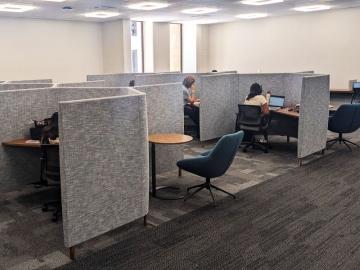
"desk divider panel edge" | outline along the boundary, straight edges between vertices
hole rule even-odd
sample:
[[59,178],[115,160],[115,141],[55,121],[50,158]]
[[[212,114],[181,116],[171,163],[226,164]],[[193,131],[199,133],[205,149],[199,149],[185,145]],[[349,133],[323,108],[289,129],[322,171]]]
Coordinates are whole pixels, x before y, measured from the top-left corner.
[[66,247],[71,247],[144,216],[148,213],[149,185],[149,169],[146,101],[144,93],[134,95],[67,102],[60,102],[60,131],[61,141],[60,145],[64,239]]
[[[148,119],[149,130],[149,134],[160,133],[177,133],[184,134],[184,120],[183,97],[182,83],[174,83],[172,84],[166,84],[143,86],[137,86],[134,88],[146,94]],[[157,173],[166,172],[177,169],[176,162],[184,157],[183,152],[183,145],[156,145],[156,169]]]
[[6,82],[8,83],[15,83],[24,84],[28,83],[32,84],[30,83],[37,84],[52,84],[53,82],[53,80],[51,79],[37,79],[33,80],[16,80]]
[[304,77],[301,96],[299,124],[298,145],[298,158],[303,158],[320,151],[326,148],[329,112],[330,96],[330,76],[326,75],[321,75],[315,76]]

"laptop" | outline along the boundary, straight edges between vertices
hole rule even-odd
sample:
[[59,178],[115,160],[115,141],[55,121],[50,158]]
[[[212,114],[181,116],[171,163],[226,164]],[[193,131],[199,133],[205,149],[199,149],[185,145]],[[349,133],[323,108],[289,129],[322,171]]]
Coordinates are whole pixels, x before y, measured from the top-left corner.
[[272,110],[276,110],[281,108],[284,107],[285,101],[285,96],[280,96],[272,95],[270,96],[269,105],[269,109]]

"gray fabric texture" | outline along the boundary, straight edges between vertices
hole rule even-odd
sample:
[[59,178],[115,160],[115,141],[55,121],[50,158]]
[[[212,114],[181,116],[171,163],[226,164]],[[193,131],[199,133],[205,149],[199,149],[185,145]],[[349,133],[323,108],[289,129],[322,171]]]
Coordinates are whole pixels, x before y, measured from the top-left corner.
[[144,93],[126,96],[64,102],[60,102],[60,136],[61,176],[63,215],[64,243],[66,247],[71,247],[144,216],[148,213],[149,179],[149,171],[146,102]]
[[201,92],[200,115],[200,140],[205,141],[221,137],[222,136],[234,132],[236,116],[239,100],[239,80],[237,74],[225,74],[221,75],[201,76],[200,84]]
[[53,86],[53,84],[51,83],[2,83],[4,84],[0,84],[0,91],[9,90],[14,90],[31,89],[48,88]]
[[330,96],[329,86],[330,82],[330,77],[326,75],[318,76],[304,77],[303,80],[300,107],[299,129],[298,136],[298,158],[302,158],[322,150],[326,148],[329,112]]
[[[0,91],[0,120],[3,126],[0,130],[0,142],[23,138],[29,138],[29,129],[32,125],[32,120],[41,120],[50,116],[54,112],[59,110],[58,105],[59,101],[68,101],[76,99],[96,98],[109,96],[126,95],[129,93],[129,88],[45,88],[41,89],[18,90],[8,91]],[[22,185],[39,180],[39,151],[30,149],[20,149],[1,146],[0,147],[0,189],[5,190],[12,190]]]
[[135,80],[135,75],[138,73],[123,73],[119,74],[114,74],[94,75],[88,75],[87,77],[87,81],[93,81],[104,80],[112,85],[109,86],[128,87],[131,80]]
[[38,80],[34,79],[36,80],[22,80],[8,81],[8,83],[45,83],[52,84],[53,82],[53,80],[51,79],[36,79]]
[[[182,85],[178,83],[176,84],[167,84],[148,86],[137,86],[136,89],[146,94],[149,130],[149,134],[160,133],[175,133],[184,134],[184,113],[182,95]],[[183,145],[156,145],[156,169],[157,173],[167,172],[176,169],[176,162],[184,157],[183,154]]]
[[104,87],[105,85],[105,81],[103,80],[99,80],[97,81],[91,81],[83,82],[65,83],[60,83],[55,85],[55,87]]

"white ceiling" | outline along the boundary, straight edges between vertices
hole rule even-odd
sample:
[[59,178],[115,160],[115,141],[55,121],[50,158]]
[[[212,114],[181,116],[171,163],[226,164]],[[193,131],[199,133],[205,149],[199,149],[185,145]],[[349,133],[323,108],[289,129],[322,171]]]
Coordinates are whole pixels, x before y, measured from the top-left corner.
[[[265,12],[272,16],[277,16],[293,14],[299,14],[291,8],[302,5],[325,4],[331,5],[333,9],[360,7],[360,0],[286,0],[282,3],[259,6],[252,6],[240,4],[238,0],[177,0],[159,1],[170,3],[169,7],[157,10],[149,11],[143,11],[129,10],[126,6],[131,3],[141,2],[144,0],[70,0],[60,3],[37,0],[0,0],[0,3],[6,3],[29,4],[37,6],[40,8],[24,13],[16,13],[0,12],[0,17],[13,17],[36,18],[63,20],[95,21],[98,22],[107,21],[122,18],[128,18],[140,20],[169,21],[175,22],[194,21],[200,23],[211,23],[236,20],[235,15],[244,13]],[[118,11],[122,13],[119,17],[108,19],[96,19],[86,18],[80,15],[97,9],[109,9]],[[187,8],[204,7],[215,7],[220,9],[218,12],[205,15],[190,15],[182,14],[180,11]],[[74,10],[65,12],[61,9],[65,6],[71,6]]]

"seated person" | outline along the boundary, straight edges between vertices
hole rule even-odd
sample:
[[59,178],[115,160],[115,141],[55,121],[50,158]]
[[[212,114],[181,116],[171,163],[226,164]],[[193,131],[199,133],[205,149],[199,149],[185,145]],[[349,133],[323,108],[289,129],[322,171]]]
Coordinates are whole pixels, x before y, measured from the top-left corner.
[[250,88],[250,92],[246,99],[244,103],[246,105],[252,105],[259,106],[263,109],[262,110],[263,115],[266,115],[270,113],[269,108],[269,103],[270,93],[269,91],[266,95],[266,97],[262,95],[262,87],[260,84],[256,83],[253,83]]
[[195,83],[195,78],[192,76],[187,76],[183,81],[183,92],[184,110],[184,114],[189,116],[191,120],[195,123],[196,127],[197,137],[198,139],[200,137],[199,122],[199,108],[197,103],[201,102],[200,101],[199,99],[195,97],[195,92],[196,88]]
[[[253,83],[250,88],[250,92],[247,97],[244,103],[245,105],[249,105],[260,106],[262,109],[262,118],[264,125],[266,125],[270,122],[269,116],[270,112],[269,107],[270,92],[267,92],[266,97],[262,95],[263,90],[261,85],[257,83]],[[249,138],[249,134],[245,134],[245,135],[244,141],[248,141],[252,138]],[[264,134],[265,139],[266,140],[261,142],[267,143],[268,137],[266,132],[266,130]]]

